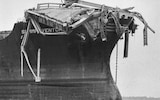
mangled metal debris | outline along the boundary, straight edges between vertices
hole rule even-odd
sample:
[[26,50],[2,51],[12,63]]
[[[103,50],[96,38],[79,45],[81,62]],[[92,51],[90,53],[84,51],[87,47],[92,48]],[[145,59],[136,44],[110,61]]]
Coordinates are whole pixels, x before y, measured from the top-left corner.
[[[70,34],[80,26],[84,26],[87,30],[89,35],[92,39],[94,42],[100,35],[101,41],[107,41],[108,39],[108,34],[113,34],[114,30],[117,34],[118,40],[123,34],[124,32],[125,36],[124,57],[128,57],[128,45],[129,33],[130,33],[134,34],[137,26],[134,22],[134,17],[138,18],[144,25],[144,45],[147,45],[147,29],[149,29],[154,33],[155,33],[153,29],[150,28],[140,13],[131,11],[134,7],[123,9],[110,7],[105,5],[101,5],[84,1],[76,1],[74,2],[67,2],[64,4],[51,3],[39,4],[37,8],[38,9],[31,9],[26,11],[25,14],[26,21],[28,22],[28,26],[26,31],[22,30],[24,35],[22,40],[21,47],[21,67],[22,77],[23,75],[23,55],[26,60],[29,67],[33,75],[37,81],[40,81],[39,74],[41,73],[38,71],[40,67],[40,56],[37,58],[37,75],[35,74],[29,61],[29,59],[25,50],[25,45],[26,45],[29,34],[34,33],[45,35],[68,35]],[[84,34],[82,33],[73,33],[80,37],[84,42],[86,38]],[[40,55],[40,51],[39,49],[39,54]]]

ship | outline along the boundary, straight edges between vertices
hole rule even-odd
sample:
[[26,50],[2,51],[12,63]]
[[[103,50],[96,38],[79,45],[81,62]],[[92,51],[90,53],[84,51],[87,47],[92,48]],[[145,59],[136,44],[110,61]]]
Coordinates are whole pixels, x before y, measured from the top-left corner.
[[110,57],[115,46],[119,40],[124,39],[124,57],[128,57],[128,44],[129,36],[134,34],[138,26],[135,22],[135,18],[137,18],[144,24],[144,28],[143,32],[144,36],[144,45],[148,45],[147,34],[147,29],[148,29],[155,33],[153,29],[149,26],[140,13],[132,11],[133,7],[122,9],[94,3],[80,0],[65,0],[65,3],[42,3],[37,5],[37,8],[32,8],[25,11],[25,21],[22,21],[15,23],[13,30],[0,32],[0,100],[123,100],[117,86],[111,74],[110,67]]

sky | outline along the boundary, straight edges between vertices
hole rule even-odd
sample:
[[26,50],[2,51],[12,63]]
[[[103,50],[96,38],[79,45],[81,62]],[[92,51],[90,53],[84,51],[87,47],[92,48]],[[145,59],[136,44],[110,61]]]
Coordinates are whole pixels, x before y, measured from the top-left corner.
[[[143,44],[143,30],[144,26],[137,18],[136,23],[139,25],[135,35],[134,36],[130,36],[129,45],[129,57],[127,58],[123,58],[123,48],[124,41],[120,40],[118,44],[118,77],[117,84],[122,96],[139,96],[156,97],[160,97],[160,29],[159,31],[160,25],[160,0],[97,0],[85,0],[88,1],[96,3],[103,4],[104,4],[108,6],[124,8],[133,7],[131,6],[135,7],[133,11],[136,11],[141,13],[148,23],[156,32],[155,34],[148,30],[148,39],[149,45],[144,47]],[[37,2],[38,3],[51,2],[61,2],[61,0],[0,0],[0,31],[5,30],[12,30],[14,23],[23,19],[24,13],[24,11],[30,8],[36,7]],[[114,50],[111,57],[111,71],[114,79],[115,75],[115,68],[116,64],[115,59],[116,59],[115,54],[116,56],[115,50]]]

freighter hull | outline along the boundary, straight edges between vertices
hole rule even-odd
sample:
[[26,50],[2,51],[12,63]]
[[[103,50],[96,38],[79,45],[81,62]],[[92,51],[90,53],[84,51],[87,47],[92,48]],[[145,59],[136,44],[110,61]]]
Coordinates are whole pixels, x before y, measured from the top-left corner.
[[64,4],[60,4],[46,3],[38,5],[37,9],[30,9],[25,12],[25,16],[26,22],[22,22],[16,23],[10,35],[0,41],[0,99],[3,100],[121,100],[121,96],[115,84],[111,75],[110,68],[110,56],[113,49],[118,40],[123,37],[123,33],[125,34],[124,39],[125,40],[124,47],[124,57],[128,57],[128,45],[129,33],[134,34],[137,26],[134,22],[134,16],[138,18],[145,24],[144,35],[144,45],[147,45],[147,28],[154,32],[148,25],[141,15],[136,12],[130,12],[131,8],[122,9],[109,7],[104,5],[100,5],[79,0],[74,0],[71,2],[67,2]]
[[[113,81],[110,71],[109,58],[111,51],[114,46],[114,42],[108,43],[103,43],[100,39],[94,42],[87,36],[87,42],[81,42],[81,39],[73,34],[68,36],[64,35],[58,36],[46,36],[31,34],[28,40],[27,48],[26,50],[30,60],[33,68],[36,74],[36,63],[37,59],[36,58],[37,54],[35,53],[40,46],[41,50],[41,65],[40,76],[42,81],[39,83],[34,83],[34,78],[28,67],[26,61],[24,64],[24,76],[22,77],[20,73],[20,65],[21,61],[20,60],[20,56],[21,30],[26,28],[26,23],[16,23],[13,30],[9,36],[3,40],[0,41],[1,48],[0,49],[0,56],[1,60],[0,65],[0,91],[1,89],[0,96],[1,99],[12,100],[18,99],[23,100],[71,100],[69,99],[78,100],[83,100],[87,99],[91,100],[98,99],[110,99],[121,98],[117,89]],[[81,27],[83,31],[80,32],[87,32],[84,27]]]

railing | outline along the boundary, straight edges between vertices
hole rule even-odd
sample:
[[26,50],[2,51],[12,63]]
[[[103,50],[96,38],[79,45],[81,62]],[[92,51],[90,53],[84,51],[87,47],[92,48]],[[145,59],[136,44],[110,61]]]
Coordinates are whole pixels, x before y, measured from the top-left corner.
[[43,9],[54,8],[59,8],[63,6],[63,4],[61,3],[42,3],[37,5],[37,10]]

